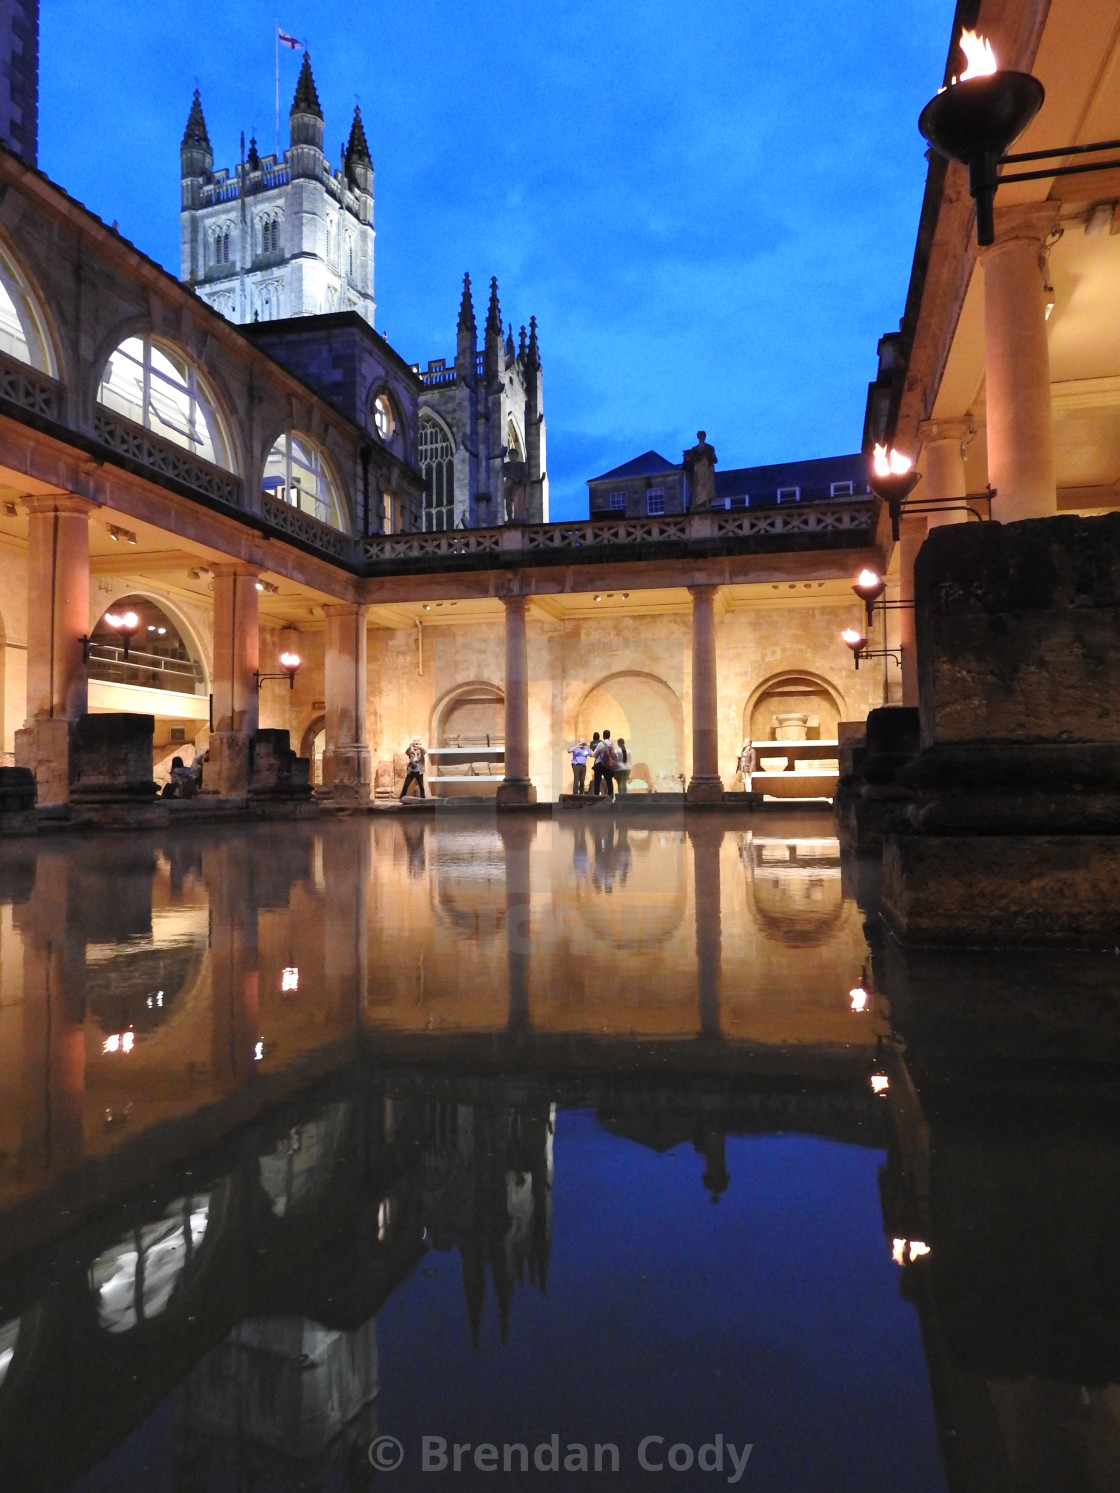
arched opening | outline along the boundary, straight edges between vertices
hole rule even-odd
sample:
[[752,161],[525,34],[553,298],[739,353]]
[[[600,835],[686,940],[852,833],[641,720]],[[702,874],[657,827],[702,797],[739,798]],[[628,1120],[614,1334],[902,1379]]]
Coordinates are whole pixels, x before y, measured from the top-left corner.
[[0,352],[17,361],[28,365],[52,376],[57,376],[57,365],[45,318],[27,280],[18,270],[14,262],[0,248]]
[[303,434],[288,431],[276,441],[268,455],[262,480],[263,490],[327,525],[344,532],[348,531],[338,487],[325,454],[317,444]]
[[846,919],[846,906],[842,892],[839,841],[832,837],[779,838],[749,831],[742,846],[748,905],[755,923],[767,938],[790,947],[809,948],[830,942]]
[[312,786],[323,786],[323,756],[326,738],[325,725],[325,716],[319,715],[311,722],[302,735],[299,755],[310,760]]
[[424,530],[429,531],[448,530],[454,528],[454,473],[453,446],[449,435],[443,425],[424,411],[420,416],[418,436],[418,455],[421,472],[425,482],[424,509]]
[[136,1228],[96,1258],[89,1270],[90,1287],[96,1298],[99,1325],[113,1335],[123,1334],[165,1312],[175,1294],[190,1285],[209,1221],[211,1194],[183,1197],[169,1203],[161,1218]]
[[633,760],[628,791],[680,792],[684,785],[683,708],[677,694],[659,677],[634,670],[613,674],[595,684],[586,695],[576,716],[576,736],[589,740],[594,731],[610,730],[613,741],[623,737]]
[[507,447],[509,459],[513,461],[524,461],[524,447],[515,422],[512,417],[508,420],[507,431]]
[[98,389],[98,402],[152,433],[186,449],[199,458],[227,470],[233,470],[232,448],[213,396],[199,370],[179,350],[145,337],[127,337],[108,358]]
[[805,672],[789,671],[766,679],[745,703],[743,718],[743,738],[754,743],[756,759],[749,783],[746,758],[740,758],[744,788],[783,798],[829,798],[834,794],[839,771],[838,724],[844,717],[844,702],[825,679]]
[[504,774],[504,693],[498,686],[486,681],[476,681],[458,687],[440,700],[433,711],[431,731],[429,737],[429,788],[440,796],[478,796],[493,793]]

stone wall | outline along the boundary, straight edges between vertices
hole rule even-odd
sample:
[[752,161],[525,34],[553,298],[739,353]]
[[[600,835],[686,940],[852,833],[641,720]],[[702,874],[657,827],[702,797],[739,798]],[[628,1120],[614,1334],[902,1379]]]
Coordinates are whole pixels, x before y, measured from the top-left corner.
[[39,7],[38,0],[6,0],[0,11],[0,138],[31,165],[37,165]]

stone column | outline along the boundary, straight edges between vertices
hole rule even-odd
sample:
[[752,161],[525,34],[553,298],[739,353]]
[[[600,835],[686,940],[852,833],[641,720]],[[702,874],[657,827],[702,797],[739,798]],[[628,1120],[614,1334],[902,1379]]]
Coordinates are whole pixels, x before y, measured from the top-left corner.
[[1002,522],[1055,515],[1057,511],[1049,361],[1040,257],[1047,237],[1056,220],[1059,204],[1047,203],[996,210],[996,241],[981,254],[984,267],[988,470],[990,483],[998,491],[993,515]]
[[65,803],[70,797],[74,725],[87,710],[88,676],[82,641],[90,629],[89,514],[99,506],[83,498],[64,494],[24,499],[30,515],[27,566],[28,606],[27,715],[24,727],[15,734],[16,763],[35,772],[39,804]]
[[323,783],[334,798],[368,799],[371,791],[371,759],[367,739],[367,606],[339,604],[324,607],[326,622],[325,659],[326,744],[323,759]]
[[505,610],[506,651],[504,719],[504,779],[497,791],[498,806],[531,804],[536,802],[536,790],[529,778],[527,619],[528,598],[524,596],[502,597]]
[[[927,536],[927,517],[923,514],[907,515],[904,510],[900,525],[899,599],[903,604],[898,612],[902,673],[902,704],[909,706],[918,704],[918,670],[915,627],[914,594],[914,568],[917,555]],[[885,622],[890,614],[880,611],[879,615],[884,621],[884,639],[886,635]],[[882,646],[890,646],[885,640]]]
[[204,781],[224,798],[244,798],[248,793],[250,742],[258,727],[259,698],[255,673],[259,667],[259,646],[257,570],[247,565],[234,563],[214,566],[214,622],[213,729],[209,742],[210,760]]
[[715,621],[716,585],[690,587],[693,600],[692,621],[692,774],[687,790],[687,801],[691,803],[722,802],[723,787],[718,768],[718,702]]
[[[962,444],[973,428],[969,419],[963,418],[933,419],[921,422],[917,432],[922,443],[924,463],[924,482],[914,501],[922,502],[926,499],[963,499],[967,490]],[[969,521],[962,502],[962,507],[930,512],[926,517],[929,529],[945,524]]]

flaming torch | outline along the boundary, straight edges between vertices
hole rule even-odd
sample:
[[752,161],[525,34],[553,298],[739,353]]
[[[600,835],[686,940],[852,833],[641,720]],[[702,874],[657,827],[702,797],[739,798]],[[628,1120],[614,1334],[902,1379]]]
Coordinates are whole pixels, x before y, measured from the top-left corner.
[[871,490],[886,503],[891,517],[893,538],[897,542],[900,537],[900,520],[903,503],[920,479],[920,474],[914,471],[912,459],[892,448],[889,453],[885,445],[877,444],[874,449],[872,460],[872,471],[868,480]]
[[964,30],[959,43],[968,66],[926,105],[919,118],[919,130],[938,154],[968,167],[970,193],[976,204],[977,243],[982,247],[994,242],[994,202],[1000,159],[1037,114],[1045,98],[1042,85],[1032,75],[1010,70],[999,71],[990,41],[972,31]]

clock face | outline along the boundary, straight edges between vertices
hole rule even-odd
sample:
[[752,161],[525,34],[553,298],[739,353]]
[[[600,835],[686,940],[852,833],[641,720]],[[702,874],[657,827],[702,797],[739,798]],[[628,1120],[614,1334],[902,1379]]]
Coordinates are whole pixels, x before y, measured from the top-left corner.
[[374,401],[374,420],[376,429],[382,440],[388,440],[393,432],[395,422],[394,421],[392,407],[388,397],[384,394],[379,394]]

